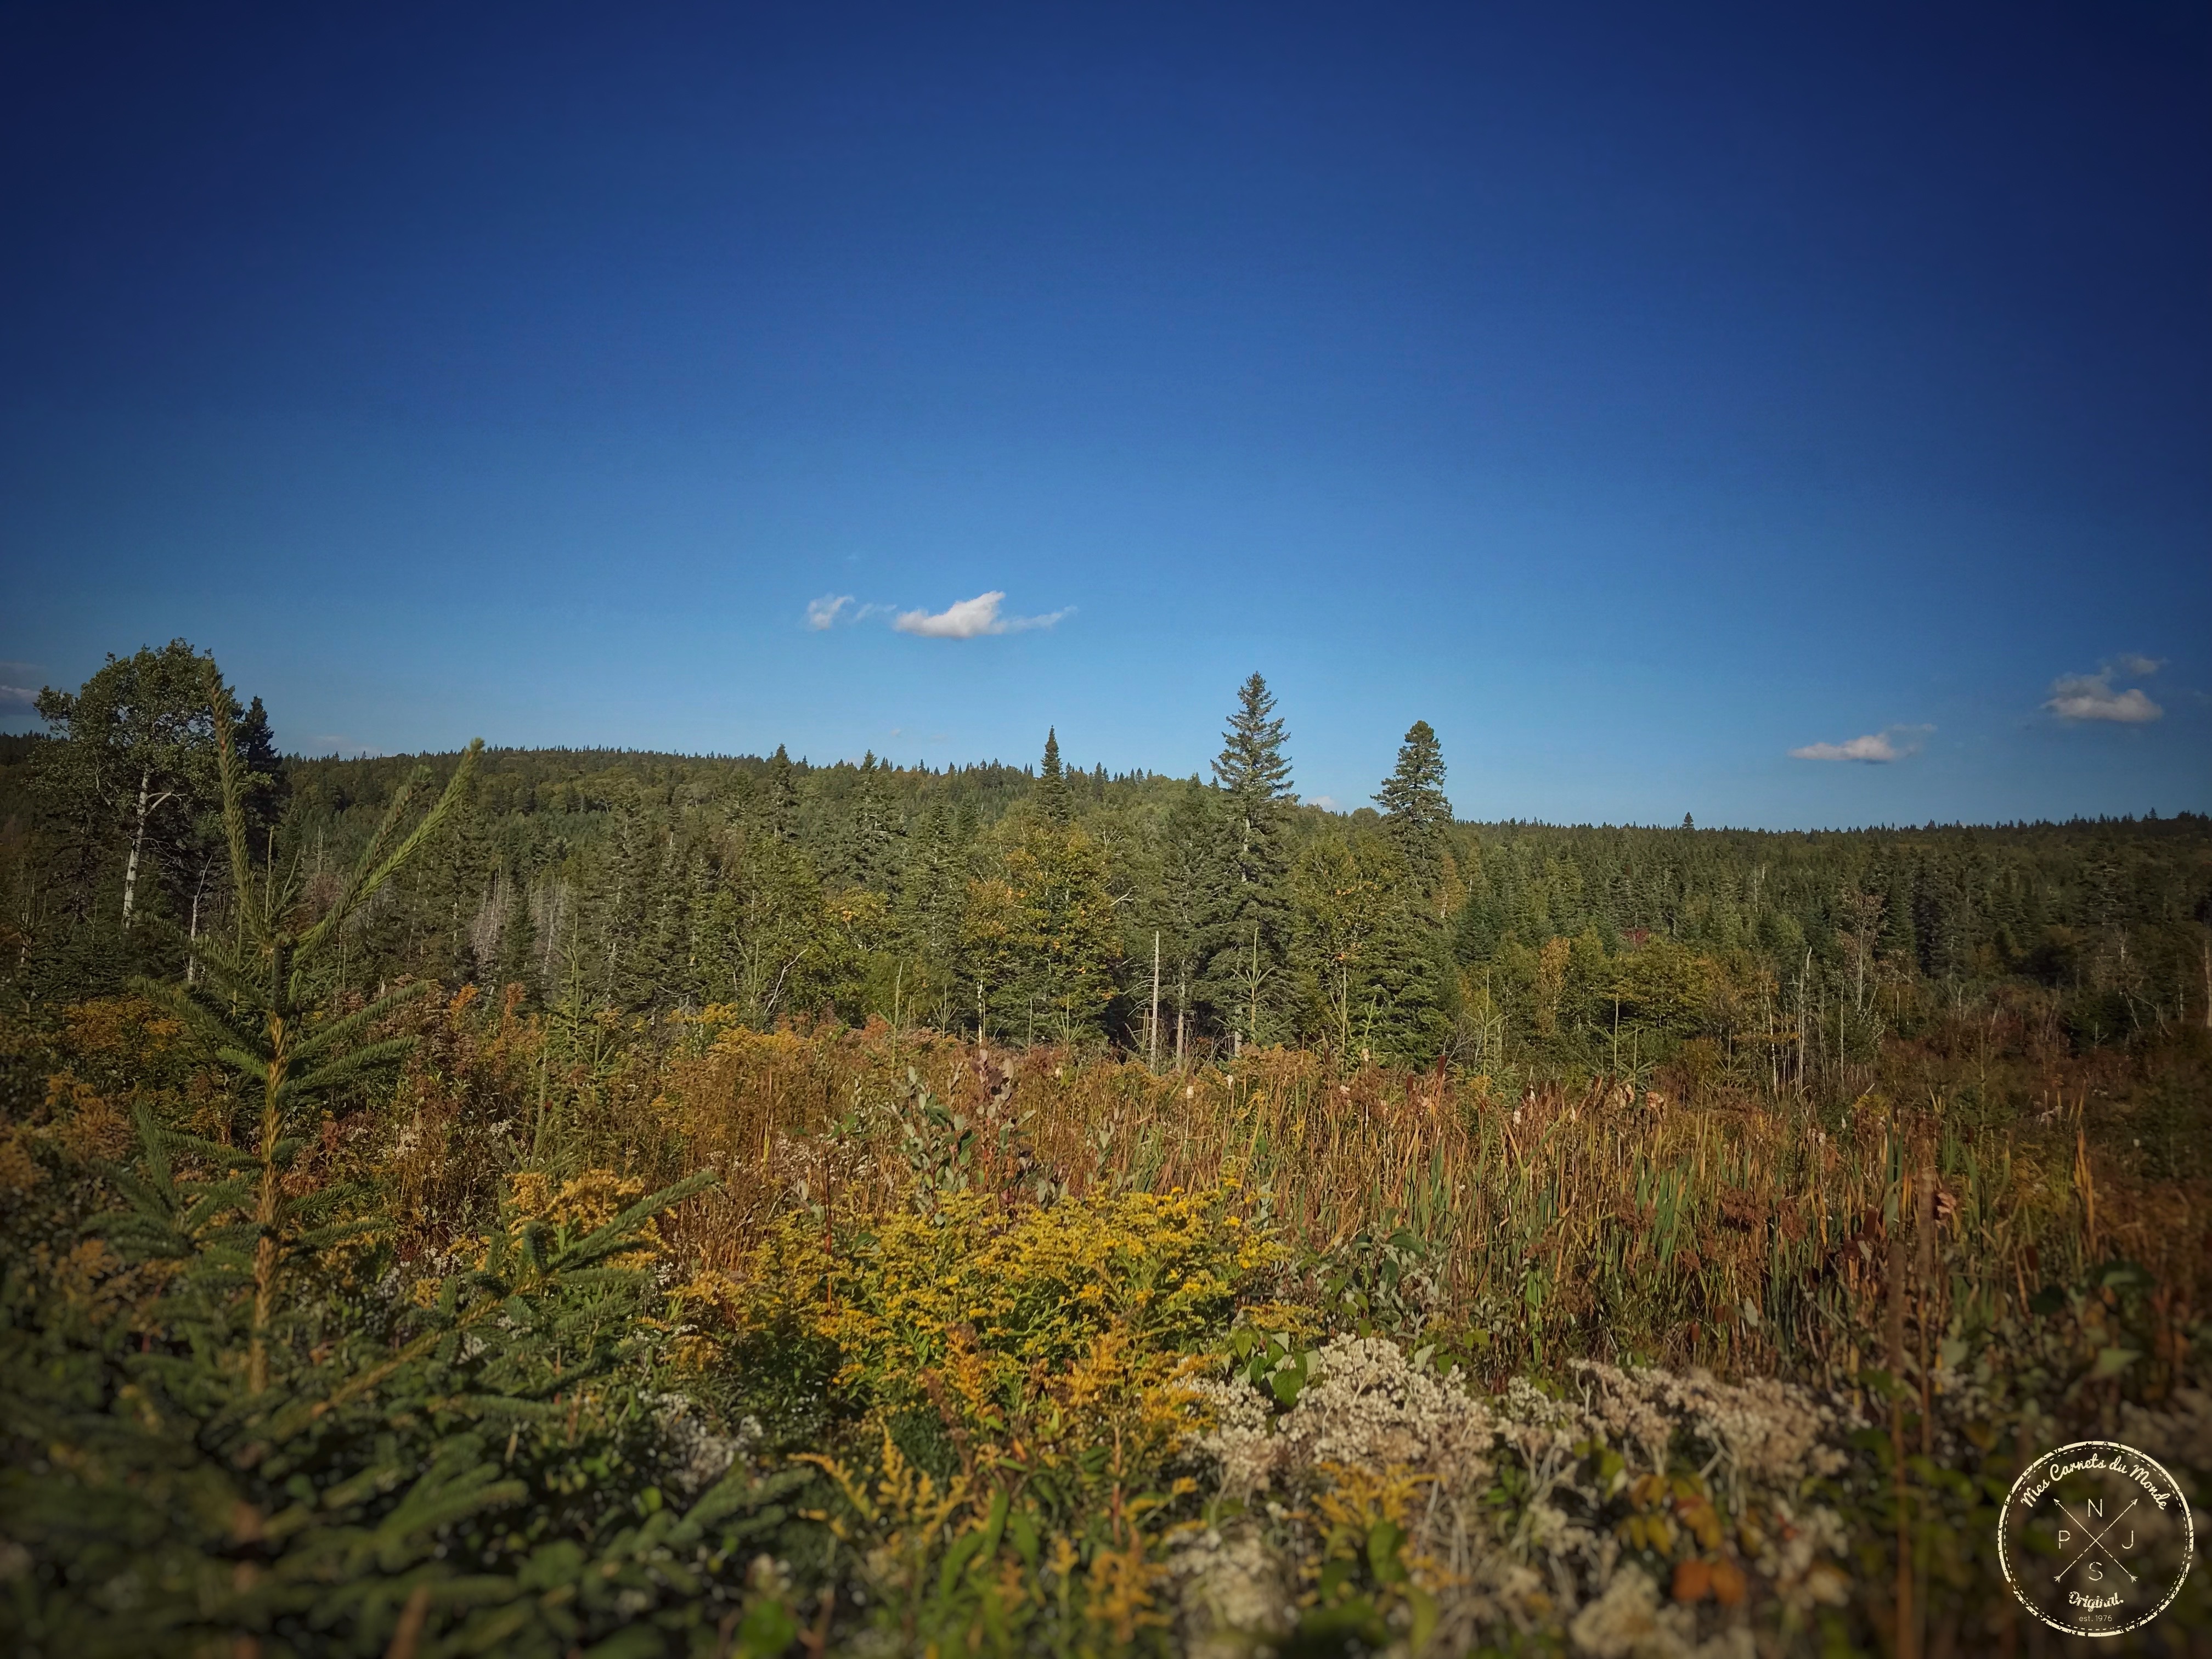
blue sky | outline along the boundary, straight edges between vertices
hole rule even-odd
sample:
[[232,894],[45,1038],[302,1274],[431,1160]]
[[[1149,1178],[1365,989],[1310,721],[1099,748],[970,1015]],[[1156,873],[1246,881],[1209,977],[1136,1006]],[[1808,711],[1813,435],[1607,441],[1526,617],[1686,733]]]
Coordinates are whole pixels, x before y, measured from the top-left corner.
[[1189,772],[1209,758],[1238,679],[1258,667],[1279,692],[1300,790],[1349,806],[1367,796],[1416,717],[1437,727],[1462,816],[1796,825],[2212,809],[2212,29],[2191,9],[1100,8],[191,9],[62,4],[0,15],[0,684],[76,684],[110,652],[181,635],[213,650],[294,749],[404,750],[488,740],[948,761],[1033,758],[1050,723],[1074,762]]

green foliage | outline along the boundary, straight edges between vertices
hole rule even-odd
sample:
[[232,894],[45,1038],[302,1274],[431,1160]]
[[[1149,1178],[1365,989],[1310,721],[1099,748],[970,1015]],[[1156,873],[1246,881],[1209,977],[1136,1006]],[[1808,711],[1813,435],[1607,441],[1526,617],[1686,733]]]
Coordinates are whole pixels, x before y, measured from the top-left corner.
[[216,1139],[163,1125],[141,1109],[137,1158],[106,1171],[123,1206],[87,1220],[88,1243],[64,1257],[12,1262],[1,1296],[9,1534],[30,1560],[0,1614],[18,1652],[143,1653],[252,1639],[263,1651],[377,1654],[400,1644],[436,1651],[556,1654],[628,1629],[665,1601],[677,1626],[699,1623],[704,1585],[793,1482],[734,1474],[680,1510],[650,1480],[648,1277],[634,1261],[656,1216],[713,1182],[705,1171],[582,1229],[512,1206],[473,1261],[438,1275],[368,1279],[387,1219],[368,1191],[314,1177],[310,1116],[401,1058],[407,1042],[379,1035],[417,987],[342,1012],[323,997],[316,970],[347,925],[435,834],[465,785],[468,762],[411,829],[404,790],[325,908],[306,912],[298,874],[253,872],[247,851],[247,787],[220,680],[204,670],[237,908],[235,936],[202,945],[196,982],[140,988],[247,1091],[244,1138]]
[[1432,1060],[1447,1034],[1443,1012],[1442,939],[1428,919],[1424,895],[1393,840],[1371,830],[1317,837],[1301,853],[1291,881],[1297,924],[1294,956],[1308,1012],[1304,1025],[1339,1053],[1418,1066]]
[[1275,700],[1256,672],[1243,684],[1212,772],[1221,796],[1214,818],[1215,841],[1198,932],[1205,957],[1200,985],[1220,1024],[1246,1041],[1280,1042],[1289,1036],[1291,914],[1288,809],[1290,767],[1284,751],[1284,720],[1273,715]]
[[[872,1019],[1011,1038],[1208,1057],[1253,1041],[1320,1043],[1417,1066],[1444,1054],[1497,1075],[1560,1068],[1748,1079],[1847,1097],[1886,1033],[1917,1034],[1957,1000],[2033,987],[2057,998],[2062,1034],[2074,1049],[2124,1047],[2202,1016],[2212,849],[2201,819],[1805,834],[1451,823],[1440,744],[1424,722],[1409,728],[1375,821],[1294,804],[1282,722],[1263,680],[1240,688],[1212,784],[1138,774],[1109,779],[1054,757],[1041,767],[929,768],[562,751],[490,755],[477,764],[438,841],[350,922],[323,971],[343,990],[420,978],[525,987],[526,1002],[563,1005],[574,1018],[728,1007],[757,1028]],[[10,930],[0,982],[52,1000],[119,990],[131,972],[183,969],[192,935],[234,933],[236,902],[216,815],[151,806],[137,906],[155,925],[119,931],[128,819],[62,785],[100,745],[67,736],[0,754],[0,802],[35,828],[0,870]],[[412,763],[291,761],[287,787],[249,795],[249,850],[302,872],[318,902],[370,837]],[[1402,866],[1364,931],[1398,934],[1356,988],[1305,878],[1371,830]],[[276,776],[264,722],[233,712],[248,775]],[[1157,1032],[1149,978],[1156,933],[1162,967]],[[211,766],[211,722],[202,711],[196,754]],[[198,660],[175,646],[144,671]],[[1388,860],[1358,850],[1369,880]]]
[[[2202,968],[2212,853],[2201,821],[1804,836],[1450,823],[1433,732],[1409,731],[1379,819],[1297,807],[1265,682],[1246,683],[1212,785],[1070,767],[927,769],[580,754],[295,764],[282,819],[265,724],[185,647],[122,665],[65,708],[55,737],[0,750],[0,793],[38,774],[43,816],[9,862],[0,1056],[0,1641],[25,1654],[1170,1653],[1214,1638],[1289,1652],[1589,1648],[1658,1615],[1702,1639],[1742,1619],[1778,1653],[1878,1644],[1900,1534],[1935,1647],[1991,1647],[2008,1606],[1988,1557],[1990,1510],[2028,1449],[2089,1430],[2189,1449],[2201,1422]],[[77,817],[88,756],[131,749],[128,678],[173,720],[179,793],[148,812]],[[1170,1077],[1137,1055],[1157,931]],[[138,926],[119,935],[129,847],[143,854]],[[210,866],[194,928],[178,848]],[[1893,1279],[1899,1230],[1926,1258]]]
[[[158,650],[145,647],[127,659],[113,657],[76,692],[42,690],[36,704],[51,737],[29,752],[27,780],[48,822],[63,831],[62,869],[70,880],[77,924],[100,937],[113,928],[112,951],[139,966],[174,957],[160,948],[172,933],[197,937],[204,918],[210,920],[226,886],[216,746],[229,744],[249,832],[263,847],[283,805],[284,775],[259,699],[245,708],[219,679],[209,696],[210,663],[180,639]],[[143,927],[133,927],[150,914],[158,926],[150,942]]]
[[1394,771],[1376,792],[1387,826],[1424,898],[1436,893],[1441,883],[1453,815],[1443,788],[1446,769],[1435,732],[1425,720],[1417,720],[1406,734]]

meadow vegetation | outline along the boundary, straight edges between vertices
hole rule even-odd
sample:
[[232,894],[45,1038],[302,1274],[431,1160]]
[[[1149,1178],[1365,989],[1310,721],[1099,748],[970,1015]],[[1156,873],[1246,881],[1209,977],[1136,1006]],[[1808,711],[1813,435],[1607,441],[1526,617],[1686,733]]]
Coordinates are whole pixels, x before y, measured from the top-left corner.
[[[155,662],[135,685],[179,714],[114,790],[120,714],[88,754],[93,686],[9,764],[9,999],[1,1028],[0,1631],[25,1654],[1575,1653],[1614,1656],[2058,1651],[1996,1575],[1994,1511],[2026,1459],[2085,1432],[2128,1439],[2204,1494],[2212,1473],[2206,1291],[2212,1036],[2201,990],[2212,843],[2201,820],[1803,837],[1455,823],[1422,726],[1365,821],[1297,807],[1257,678],[1240,702],[1215,785],[1000,769],[984,776],[623,757],[465,756],[422,769],[277,762],[264,719],[198,660]],[[2212,1634],[2202,1571],[2147,1641],[2177,1654]]]

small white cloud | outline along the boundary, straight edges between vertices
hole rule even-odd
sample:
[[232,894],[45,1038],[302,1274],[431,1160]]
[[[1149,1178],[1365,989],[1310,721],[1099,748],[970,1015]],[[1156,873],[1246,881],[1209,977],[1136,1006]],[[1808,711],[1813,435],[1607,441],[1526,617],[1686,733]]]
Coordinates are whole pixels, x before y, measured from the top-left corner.
[[1790,757],[1799,759],[1886,763],[1899,761],[1919,751],[1925,735],[1935,729],[1931,726],[1890,726],[1881,732],[1856,737],[1840,743],[1815,743],[1789,750]]
[[1339,803],[1332,797],[1325,793],[1308,798],[1308,803],[1328,811],[1334,812],[1339,811]]
[[2124,675],[2135,678],[2147,678],[2154,675],[2166,665],[2164,659],[2152,658],[2137,653],[2121,653],[2116,659],[2118,667]]
[[2162,717],[2164,710],[2137,688],[2116,690],[2111,684],[2115,671],[2107,667],[2090,675],[2067,675],[2054,681],[2044,707],[2063,721],[2098,721],[2130,724],[2152,722]]
[[854,603],[852,595],[825,595],[809,603],[806,608],[805,618],[808,628],[818,631],[829,629],[838,621],[841,612]]
[[0,706],[27,706],[34,702],[39,694],[32,688],[10,685],[0,685]]
[[939,613],[918,609],[898,613],[893,624],[896,630],[925,638],[968,639],[1050,627],[1072,612],[1072,607],[1045,615],[1023,617],[1001,615],[1000,608],[1006,596],[1003,591],[994,590],[969,599],[956,602]]

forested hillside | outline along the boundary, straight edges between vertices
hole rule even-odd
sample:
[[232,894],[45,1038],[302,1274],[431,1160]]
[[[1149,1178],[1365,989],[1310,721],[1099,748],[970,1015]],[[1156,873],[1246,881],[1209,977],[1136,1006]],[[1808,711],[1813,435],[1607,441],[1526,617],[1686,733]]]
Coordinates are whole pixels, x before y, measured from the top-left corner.
[[[1241,689],[1209,779],[1108,774],[1063,758],[1046,732],[1038,763],[908,769],[866,757],[858,764],[605,751],[488,751],[444,841],[358,922],[337,971],[360,985],[412,975],[523,989],[528,1001],[651,1013],[720,1006],[751,1024],[877,1018],[1013,1042],[1105,1042],[1164,1060],[1286,1042],[1421,1066],[1444,1056],[1486,1069],[1523,1061],[1623,1073],[1677,1059],[1765,1076],[1867,1058],[1887,1030],[1917,1029],[1937,1006],[2013,984],[2051,993],[2047,1013],[2084,1046],[2205,1017],[2212,827],[2203,817],[1793,833],[1472,823],[1446,799],[1446,761],[1425,721],[1411,729],[1375,807],[1338,815],[1297,801],[1291,738],[1258,676]],[[14,996],[44,1000],[117,984],[134,966],[179,966],[194,930],[221,928],[229,902],[210,817],[205,753],[152,738],[143,773],[160,801],[138,830],[137,793],[112,784],[125,736],[57,721],[57,738],[10,740],[0,757]],[[356,854],[416,758],[285,760],[257,703],[240,712],[258,782],[255,856],[304,870],[312,893]],[[150,689],[179,647],[137,659]]]

